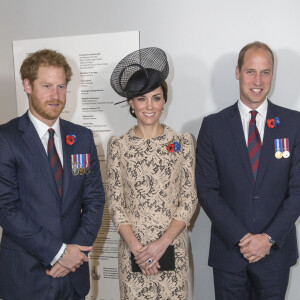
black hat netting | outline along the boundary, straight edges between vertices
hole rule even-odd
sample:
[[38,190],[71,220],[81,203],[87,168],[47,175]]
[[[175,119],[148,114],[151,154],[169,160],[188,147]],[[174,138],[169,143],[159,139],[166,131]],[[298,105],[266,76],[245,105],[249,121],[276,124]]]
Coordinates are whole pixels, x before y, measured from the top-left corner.
[[145,94],[153,90],[162,84],[163,81],[167,78],[169,71],[168,61],[164,51],[155,47],[151,47],[138,50],[128,55],[120,61],[113,71],[111,78],[111,87],[121,96],[129,98]]

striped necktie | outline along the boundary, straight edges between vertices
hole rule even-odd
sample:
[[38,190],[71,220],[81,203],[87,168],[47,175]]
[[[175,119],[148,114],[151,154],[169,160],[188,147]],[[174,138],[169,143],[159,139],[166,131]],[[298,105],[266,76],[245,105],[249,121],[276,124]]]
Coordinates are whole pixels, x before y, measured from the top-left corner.
[[60,197],[62,196],[62,170],[63,172],[62,167],[54,142],[54,135],[55,131],[51,128],[48,129],[49,134],[48,147],[48,157],[54,176],[58,190]]
[[251,113],[251,118],[249,123],[248,140],[248,148],[249,156],[251,164],[252,171],[254,178],[254,182],[256,182],[257,168],[258,170],[261,147],[261,141],[260,136],[258,130],[256,126],[256,119],[257,111],[253,110],[249,112]]

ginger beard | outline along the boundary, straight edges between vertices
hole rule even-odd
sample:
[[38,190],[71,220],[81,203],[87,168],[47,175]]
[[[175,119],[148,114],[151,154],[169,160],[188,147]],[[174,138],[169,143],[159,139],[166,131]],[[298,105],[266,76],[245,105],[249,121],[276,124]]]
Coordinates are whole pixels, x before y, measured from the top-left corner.
[[50,126],[52,126],[61,113],[65,106],[66,100],[66,91],[67,87],[66,78],[65,72],[63,68],[54,67],[50,66],[41,66],[38,71],[38,75],[36,80],[31,84],[28,79],[24,79],[23,85],[25,90],[28,95],[29,99],[29,107],[32,114],[41,121]]

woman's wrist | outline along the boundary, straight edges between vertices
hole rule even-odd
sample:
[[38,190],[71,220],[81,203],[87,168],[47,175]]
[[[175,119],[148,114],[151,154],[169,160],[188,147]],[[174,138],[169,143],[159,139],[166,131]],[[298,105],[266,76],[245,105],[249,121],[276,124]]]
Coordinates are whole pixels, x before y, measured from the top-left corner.
[[166,248],[170,245],[171,245],[174,239],[172,239],[172,238],[167,232],[161,236],[160,239],[160,240]]
[[136,241],[132,241],[131,245],[129,245],[129,247],[132,253],[135,255],[139,252],[137,251],[142,248],[142,247],[141,243],[137,240]]

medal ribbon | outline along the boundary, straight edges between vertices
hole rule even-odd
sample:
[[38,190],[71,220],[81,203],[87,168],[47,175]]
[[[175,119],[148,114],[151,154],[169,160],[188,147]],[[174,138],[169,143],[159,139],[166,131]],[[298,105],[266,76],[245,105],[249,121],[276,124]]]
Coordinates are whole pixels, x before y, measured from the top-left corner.
[[83,154],[81,154],[82,168],[85,168],[85,155]]
[[284,138],[283,141],[283,146],[284,144],[283,149],[283,151],[285,151],[289,152],[289,142],[288,138]]
[[85,156],[85,168],[88,168],[89,166],[90,155],[88,154],[84,154]]
[[282,152],[282,139],[275,139],[274,142],[275,149],[275,153],[278,152]]
[[76,154],[76,159],[78,164],[78,168],[79,170],[81,166],[80,155],[78,154]]

